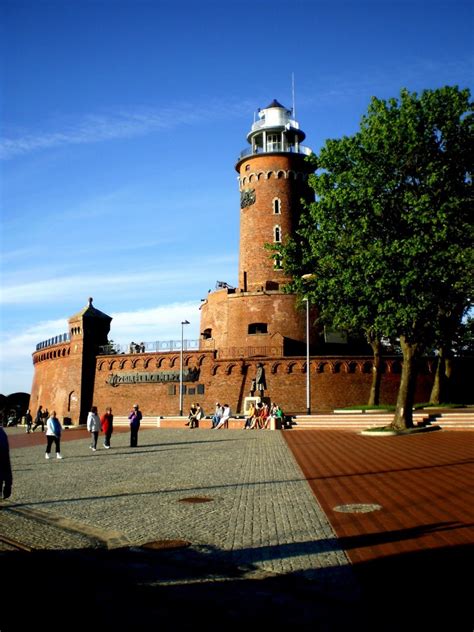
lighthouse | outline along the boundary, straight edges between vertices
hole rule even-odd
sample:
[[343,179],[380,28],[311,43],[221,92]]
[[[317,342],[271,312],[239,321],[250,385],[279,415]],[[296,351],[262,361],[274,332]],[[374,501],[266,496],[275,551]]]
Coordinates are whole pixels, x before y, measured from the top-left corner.
[[302,201],[314,200],[314,193],[308,183],[308,176],[314,169],[305,159],[312,151],[303,144],[305,135],[289,109],[274,99],[268,106],[259,110],[258,115],[247,135],[248,146],[239,154],[235,167],[238,173],[240,210],[240,231],[238,287],[234,288],[224,284],[214,292],[209,293],[201,308],[201,348],[214,348],[221,354],[242,358],[248,355],[277,356],[300,352],[306,338],[304,313],[297,307],[295,295],[285,293],[284,288],[291,279],[284,272],[281,260],[268,246],[283,243],[294,234],[302,210]]
[[292,118],[291,111],[274,99],[267,107],[259,110],[258,117],[247,136],[250,146],[241,152],[235,168],[239,173],[241,217],[240,224],[239,286],[243,291],[278,290],[291,279],[284,275],[279,259],[270,257],[265,244],[280,244],[291,235],[296,227],[301,209],[301,199],[309,200],[313,197],[306,178],[313,168],[304,160],[312,151],[301,144],[305,137],[297,121]]

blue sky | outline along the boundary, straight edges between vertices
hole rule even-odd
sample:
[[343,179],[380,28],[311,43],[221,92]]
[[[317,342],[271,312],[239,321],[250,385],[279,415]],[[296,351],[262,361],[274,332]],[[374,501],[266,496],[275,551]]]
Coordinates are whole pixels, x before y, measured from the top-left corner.
[[292,107],[291,77],[294,72],[296,117],[307,136],[305,144],[317,151],[327,139],[355,132],[373,94],[383,99],[397,96],[402,86],[414,91],[454,84],[472,89],[474,13],[472,2],[431,0],[321,0],[192,0],[182,3],[168,1],[2,0],[0,7],[1,87],[0,200],[1,207],[0,392],[30,391],[33,374],[31,355],[37,343],[67,330],[66,319],[84,307],[91,295],[95,306],[113,317],[110,337],[119,342],[180,339],[182,319],[192,322],[185,330],[188,338],[199,338],[199,303],[219,279],[237,285],[239,198],[235,162],[245,143],[256,110],[275,99]]

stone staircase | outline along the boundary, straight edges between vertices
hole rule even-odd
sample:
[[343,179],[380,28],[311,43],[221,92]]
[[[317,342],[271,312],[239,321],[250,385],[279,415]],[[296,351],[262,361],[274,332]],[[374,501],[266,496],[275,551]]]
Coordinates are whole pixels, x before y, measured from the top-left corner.
[[[292,418],[292,430],[325,429],[342,429],[358,431],[370,428],[389,425],[393,418],[393,413],[385,412],[367,412],[360,411],[336,411],[327,414],[321,413],[310,415],[297,415]],[[474,408],[462,409],[442,409],[438,410],[432,408],[414,412],[413,417],[414,425],[423,424],[429,422],[434,425],[440,425],[443,429],[458,430],[474,430]],[[166,417],[144,416],[141,423],[141,428],[186,428],[187,417],[173,416]],[[243,418],[231,418],[228,425],[228,429],[242,429],[245,422]],[[127,416],[114,416],[114,426],[128,426],[129,422]],[[204,419],[199,424],[200,429],[211,429],[211,419]]]
[[[293,418],[292,430],[321,429],[351,429],[357,431],[377,427],[382,427],[390,424],[393,418],[393,413],[384,412],[342,411],[327,414],[303,415],[298,415]],[[458,411],[444,410],[439,412],[431,408],[414,412],[413,416],[414,426],[429,423],[440,426],[444,429],[459,430],[474,430],[474,409]]]

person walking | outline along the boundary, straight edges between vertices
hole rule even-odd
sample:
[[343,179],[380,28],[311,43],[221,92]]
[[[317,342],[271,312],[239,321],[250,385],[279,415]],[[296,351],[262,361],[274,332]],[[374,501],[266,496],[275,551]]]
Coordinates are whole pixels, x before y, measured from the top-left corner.
[[59,421],[56,416],[56,411],[53,410],[51,414],[46,423],[46,433],[47,445],[45,454],[45,458],[48,459],[50,458],[51,448],[54,442],[56,450],[56,455],[57,459],[62,459],[60,451],[60,440],[62,431],[62,427]]
[[43,412],[42,405],[40,405],[36,414],[35,420],[35,424],[32,428],[32,432],[33,432],[39,427],[37,426],[41,426],[42,432],[44,432],[44,427]]
[[110,449],[110,442],[111,436],[113,432],[113,419],[112,408],[108,407],[105,412],[102,416],[100,422],[101,420],[101,428],[105,435],[104,440],[104,449]]
[[99,433],[101,428],[101,424],[100,419],[97,413],[97,406],[92,406],[91,410],[88,414],[87,421],[87,429],[91,434],[91,442],[90,449],[95,452],[97,449],[97,442]]
[[32,428],[33,419],[29,408],[26,412],[25,416],[26,432],[27,433],[29,434],[31,432]]
[[9,443],[7,434],[0,425],[0,493],[4,499],[8,499],[11,496],[13,480],[11,464],[10,458]]
[[138,432],[140,427],[140,423],[142,418],[142,414],[137,403],[133,408],[128,417],[130,425],[130,447],[137,447],[138,437]]

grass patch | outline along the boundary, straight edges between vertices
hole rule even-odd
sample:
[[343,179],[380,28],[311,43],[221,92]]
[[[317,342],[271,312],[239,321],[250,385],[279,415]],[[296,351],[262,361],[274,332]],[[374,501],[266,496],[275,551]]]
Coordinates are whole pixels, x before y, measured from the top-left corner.
[[360,432],[360,434],[364,435],[373,436],[395,436],[417,434],[427,432],[437,431],[443,429],[437,425],[427,425],[425,426],[415,426],[415,427],[402,430],[397,430],[389,426],[369,428]]
[[465,408],[465,404],[455,403],[446,403],[434,404],[427,402],[425,403],[419,403],[414,405],[414,409],[417,410],[425,408],[445,408],[450,409]]
[[395,405],[385,404],[387,405],[378,405],[374,406],[364,405],[356,405],[345,407],[340,408],[339,410],[344,410],[351,411],[355,410],[372,411],[370,410],[385,412],[385,411],[392,412],[395,410]]

